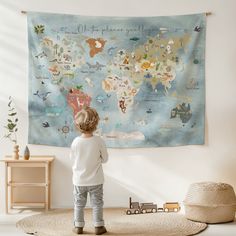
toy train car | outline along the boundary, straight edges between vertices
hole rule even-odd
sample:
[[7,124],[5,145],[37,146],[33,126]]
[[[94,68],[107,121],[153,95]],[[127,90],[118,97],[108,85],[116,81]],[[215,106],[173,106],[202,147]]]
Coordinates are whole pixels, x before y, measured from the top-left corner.
[[166,202],[163,206],[163,210],[166,212],[170,212],[170,211],[174,212],[178,212],[180,210],[180,206],[178,202]]
[[135,214],[148,213],[163,212],[177,212],[180,210],[180,206],[178,202],[167,202],[162,206],[164,207],[158,208],[156,204],[150,203],[146,203],[132,202],[131,196],[129,199],[129,209],[126,209],[126,214],[128,215]]

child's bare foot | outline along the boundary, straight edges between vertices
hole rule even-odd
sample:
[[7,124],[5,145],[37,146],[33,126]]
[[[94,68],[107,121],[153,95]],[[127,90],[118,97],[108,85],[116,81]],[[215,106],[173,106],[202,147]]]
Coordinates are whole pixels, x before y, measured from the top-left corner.
[[74,227],[74,229],[72,231],[77,234],[83,234],[83,227]]
[[95,227],[95,234],[97,235],[101,235],[107,232],[106,228],[103,226],[99,226],[101,227]]

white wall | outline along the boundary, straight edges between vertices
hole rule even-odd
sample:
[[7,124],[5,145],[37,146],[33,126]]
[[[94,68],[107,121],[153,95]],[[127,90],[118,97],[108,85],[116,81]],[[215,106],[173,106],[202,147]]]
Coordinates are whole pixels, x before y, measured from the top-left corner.
[[[236,86],[236,29],[235,25],[236,19],[236,0],[177,0],[148,0],[144,1],[132,0],[121,0],[117,1],[107,0],[69,0],[65,1],[51,0],[0,0],[0,118],[0,137],[4,135],[3,126],[6,120],[8,95],[12,95],[15,100],[20,119],[19,142],[21,153],[27,142],[27,128],[28,124],[27,109],[28,86],[27,77],[27,28],[26,15],[20,14],[21,10],[78,14],[82,15],[137,16],[179,15],[184,14],[210,11],[214,14],[207,18],[206,61],[206,144],[202,146],[188,146],[168,148],[136,149],[109,149],[110,161],[104,167],[106,181],[105,186],[105,206],[127,206],[129,195],[140,201],[153,201],[157,203],[162,203],[166,201],[182,201],[190,183],[208,180],[226,182],[236,187],[236,108],[235,90]],[[52,207],[72,207],[72,199],[71,169],[68,157],[69,149],[43,146],[29,145],[32,155],[55,155],[56,159],[53,165],[52,182]],[[0,163],[0,212],[4,212],[4,172],[3,163]],[[8,140],[0,138],[0,158],[12,153],[12,145]]]

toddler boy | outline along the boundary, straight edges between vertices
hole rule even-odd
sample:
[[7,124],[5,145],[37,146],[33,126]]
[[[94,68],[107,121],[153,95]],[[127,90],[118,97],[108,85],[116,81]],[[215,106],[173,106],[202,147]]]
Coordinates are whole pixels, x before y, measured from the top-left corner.
[[83,228],[85,224],[84,217],[84,210],[87,200],[87,195],[89,192],[91,204],[93,210],[93,220],[95,228],[95,234],[100,235],[107,232],[104,225],[103,214],[103,190],[104,176],[102,166],[103,163],[107,162],[108,158],[108,153],[104,141],[98,136],[93,135],[93,133],[96,129],[99,121],[99,116],[95,109],[88,107],[84,107],[77,115],[75,120],[77,128],[82,134],[74,139],[72,143],[70,157],[73,161],[73,182],[74,188],[73,192],[74,196],[74,226],[73,232],[77,234],[83,234]]

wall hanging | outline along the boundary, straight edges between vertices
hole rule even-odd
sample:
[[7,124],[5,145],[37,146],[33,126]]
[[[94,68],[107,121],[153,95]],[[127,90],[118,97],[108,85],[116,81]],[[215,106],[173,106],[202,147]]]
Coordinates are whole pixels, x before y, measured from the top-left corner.
[[78,133],[74,124],[74,119],[79,111],[85,104],[96,108],[100,116],[100,122],[97,133],[103,137],[108,147],[118,147],[123,148],[172,146],[196,144],[204,144],[205,88],[205,44],[206,14],[197,14],[177,16],[145,17],[120,17],[84,16],[61,14],[27,12],[28,22],[29,70],[29,144],[43,144],[57,146],[69,146],[74,138]]

